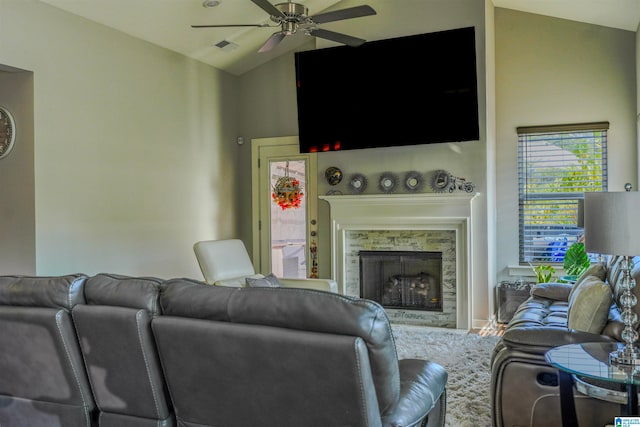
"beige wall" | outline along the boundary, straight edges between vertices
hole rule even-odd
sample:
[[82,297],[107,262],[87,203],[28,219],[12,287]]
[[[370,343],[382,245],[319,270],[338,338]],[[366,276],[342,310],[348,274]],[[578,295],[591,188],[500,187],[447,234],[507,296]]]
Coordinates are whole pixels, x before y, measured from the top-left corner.
[[[20,213],[33,216],[34,228],[23,222],[24,239],[14,234],[13,243],[19,242],[27,249],[20,269],[28,272],[35,263],[38,274],[109,271],[117,273],[201,277],[190,247],[195,240],[238,236],[251,243],[250,145],[236,145],[236,139],[297,135],[293,58],[292,52],[237,78],[203,64],[31,0],[0,0],[0,56],[2,63],[33,72],[34,138],[33,206],[20,207]],[[506,265],[517,263],[517,191],[515,165],[515,127],[520,125],[600,120],[610,120],[610,171],[612,189],[629,180],[637,184],[636,112],[636,52],[634,33],[500,9],[495,10],[495,80],[493,64],[493,8],[490,1],[464,0],[403,0],[401,8],[387,0],[370,0],[378,16],[333,23],[332,29],[372,40],[468,26],[476,26],[481,128],[481,141],[321,154],[318,167],[321,194],[329,189],[322,175],[327,166],[339,166],[348,175],[358,172],[374,177],[381,172],[431,171],[442,168],[473,181],[481,195],[477,203],[481,213],[474,237],[483,255],[472,267],[476,285],[471,316],[476,324],[491,317],[492,288],[504,274]],[[320,266],[323,277],[329,274],[328,206],[322,205],[320,227]],[[357,0],[344,0],[336,8],[362,4]],[[12,243],[1,242],[0,253],[10,252]],[[304,48],[316,46],[311,38]],[[3,203],[0,215],[8,216]]]
[[[347,177],[355,173],[362,173],[370,178],[369,192],[376,192],[377,185],[374,181],[381,172],[393,172],[401,175],[414,169],[427,175],[437,169],[444,169],[474,182],[480,195],[474,203],[479,212],[477,224],[474,224],[477,259],[473,266],[474,284],[472,312],[468,315],[477,323],[484,323],[490,317],[488,267],[486,197],[486,134],[485,21],[485,3],[474,0],[403,0],[401,8],[386,0],[373,0],[366,2],[378,12],[377,16],[334,23],[330,29],[373,40],[472,26],[476,27],[476,42],[481,137],[480,141],[448,144],[440,144],[324,153],[318,154],[318,194],[325,194],[330,188],[324,178],[324,170],[330,166],[338,166]],[[242,76],[243,128],[246,139],[297,134],[297,115],[295,107],[294,64],[293,52]],[[327,202],[321,202],[319,213],[319,267],[321,278],[331,275],[329,210]],[[341,1],[337,7],[347,7],[362,4],[360,0]],[[348,194],[346,178],[338,189]],[[330,45],[318,39],[318,48]],[[246,218],[246,227],[251,227],[250,218]],[[313,48],[313,40],[303,47]],[[331,112],[327,112],[326,120],[331,120]],[[244,147],[243,151],[248,152],[250,147]],[[416,60],[421,61],[418,51]]]
[[0,104],[11,112],[16,123],[16,142],[11,152],[0,160],[0,274],[34,274],[36,270],[35,259],[35,223],[33,125],[33,78],[32,73],[12,69],[9,73],[0,71]]
[[[0,56],[2,63],[33,72],[34,89],[35,213],[36,273],[45,275],[78,272],[93,274],[101,271],[137,275],[201,277],[192,249],[195,240],[237,236],[238,188],[229,184],[236,174],[238,119],[237,78],[177,54],[61,11],[34,0],[0,0]],[[10,244],[2,240],[0,246],[4,252]]]
[[486,245],[483,249],[487,252],[487,263],[488,293],[484,296],[488,310],[489,319],[493,314],[495,309],[493,286],[495,287],[497,248],[495,235],[500,231],[496,219],[496,188],[497,184],[496,129],[496,104],[495,49],[495,10],[492,0],[485,0],[485,44],[486,48],[485,63],[486,74],[485,78],[486,82],[486,180],[485,188],[486,198],[486,222],[487,226]]
[[[628,180],[637,182],[635,114],[636,109],[634,33],[503,9],[494,9],[490,2],[414,2],[407,8],[390,8],[387,2],[379,0],[370,4],[386,17],[384,23],[373,23],[370,28],[354,21],[336,31],[350,32],[374,39],[473,25],[478,29],[479,89],[481,100],[482,139],[475,142],[319,154],[319,194],[329,189],[322,175],[327,166],[339,166],[347,175],[357,172],[373,177],[384,171],[400,173],[413,169],[424,172],[443,168],[473,181],[481,195],[479,206],[482,212],[482,223],[476,227],[476,242],[483,242],[478,249],[485,255],[475,263],[473,272],[477,285],[474,289],[472,315],[475,325],[489,318],[493,310],[493,287],[506,276],[506,265],[518,263],[517,187],[515,127],[520,125],[605,120],[611,121],[609,157],[610,186],[615,189]],[[296,134],[295,113],[292,109],[293,90],[277,84],[272,91],[267,83],[271,79],[293,78],[293,53],[273,63],[267,64],[243,77],[243,105],[248,105],[255,99],[270,100],[272,106],[282,106],[282,110],[270,109],[265,117],[252,113],[249,126],[245,115],[243,130],[248,138]],[[320,269],[322,277],[330,274],[328,251],[329,246],[328,207],[323,202],[320,207]],[[247,80],[264,82],[259,96],[256,84],[248,91]],[[342,2],[339,6],[348,6],[357,2]],[[373,27],[377,34],[366,34]]]
[[[625,182],[630,182],[637,188],[637,166],[635,33],[504,9],[495,8],[496,48],[497,162],[497,222],[499,226],[497,237],[497,266],[499,278],[507,278],[507,265],[518,265],[518,190],[516,161],[517,155],[516,126],[606,121],[610,122],[608,142],[609,189],[621,191]],[[530,273],[526,267],[522,273]]]

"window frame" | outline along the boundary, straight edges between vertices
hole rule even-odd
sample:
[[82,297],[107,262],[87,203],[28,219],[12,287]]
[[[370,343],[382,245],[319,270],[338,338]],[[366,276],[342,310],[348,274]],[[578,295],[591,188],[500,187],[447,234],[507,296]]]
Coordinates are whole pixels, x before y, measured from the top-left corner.
[[[518,181],[518,227],[519,265],[528,265],[536,263],[555,264],[562,264],[565,250],[574,242],[580,240],[583,231],[579,224],[579,206],[586,191],[606,191],[608,183],[607,158],[607,142],[609,122],[595,122],[572,124],[518,127],[517,167]],[[582,157],[570,148],[576,149],[577,144],[587,142],[587,154]],[[557,191],[558,180],[566,180],[566,191]],[[563,156],[555,157],[552,152],[560,149]],[[567,154],[571,155],[572,161],[566,161]],[[580,170],[576,169],[575,161],[579,162]],[[598,179],[592,179],[599,170]],[[558,221],[554,226],[553,219]]]

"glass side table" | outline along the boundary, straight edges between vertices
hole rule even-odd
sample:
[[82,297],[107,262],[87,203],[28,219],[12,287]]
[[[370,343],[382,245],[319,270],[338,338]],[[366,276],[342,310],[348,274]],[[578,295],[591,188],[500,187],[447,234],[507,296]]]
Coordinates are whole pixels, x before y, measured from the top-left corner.
[[609,353],[624,346],[620,343],[597,343],[572,344],[560,346],[549,350],[545,355],[547,362],[559,370],[559,379],[562,419],[563,427],[570,427],[577,426],[577,421],[573,396],[573,375],[601,380],[608,382],[623,384],[626,390],[627,403],[622,408],[622,415],[634,416],[638,414],[638,385],[640,385],[640,366],[621,365],[611,364],[609,360]]

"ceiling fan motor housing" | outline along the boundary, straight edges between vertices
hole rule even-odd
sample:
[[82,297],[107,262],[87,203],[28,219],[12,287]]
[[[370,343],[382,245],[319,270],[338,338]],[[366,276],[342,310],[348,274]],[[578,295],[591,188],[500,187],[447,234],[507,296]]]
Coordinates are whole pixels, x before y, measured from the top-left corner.
[[[307,8],[303,5],[298,3],[289,2],[276,4],[275,3],[274,7],[281,11],[288,19],[298,20],[302,16],[307,14]],[[276,16],[272,15],[271,19],[276,22],[280,22],[282,20],[282,16]]]
[[308,10],[304,5],[292,2],[283,3],[275,4],[274,7],[281,11],[285,18],[279,16],[271,15],[271,20],[282,25],[282,32],[287,35],[291,35],[297,32],[299,24],[303,22]]

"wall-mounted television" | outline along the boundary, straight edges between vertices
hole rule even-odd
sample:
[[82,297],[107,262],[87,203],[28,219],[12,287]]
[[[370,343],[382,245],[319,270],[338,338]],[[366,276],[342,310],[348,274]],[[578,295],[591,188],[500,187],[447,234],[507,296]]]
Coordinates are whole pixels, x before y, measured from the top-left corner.
[[475,34],[473,27],[368,42],[358,47],[341,46],[295,53],[299,139],[301,152],[316,152],[477,140],[479,135]]

